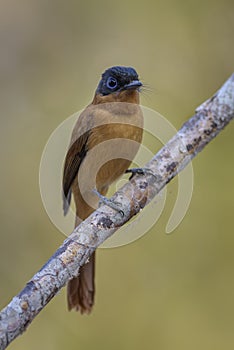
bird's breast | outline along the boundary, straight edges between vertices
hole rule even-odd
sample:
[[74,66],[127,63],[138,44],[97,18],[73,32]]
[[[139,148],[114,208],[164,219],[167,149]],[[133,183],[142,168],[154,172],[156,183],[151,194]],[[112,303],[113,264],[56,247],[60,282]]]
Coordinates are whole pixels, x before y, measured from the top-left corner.
[[93,127],[90,133],[88,144],[88,151],[81,168],[87,168],[82,174],[92,174],[91,176],[96,179],[96,187],[102,193],[102,189],[106,188],[127,170],[134,158],[141,144],[143,131],[143,117],[142,112],[139,106],[134,105],[132,109],[128,105],[128,109],[126,113],[117,109],[113,112],[113,108],[100,108],[94,117]]

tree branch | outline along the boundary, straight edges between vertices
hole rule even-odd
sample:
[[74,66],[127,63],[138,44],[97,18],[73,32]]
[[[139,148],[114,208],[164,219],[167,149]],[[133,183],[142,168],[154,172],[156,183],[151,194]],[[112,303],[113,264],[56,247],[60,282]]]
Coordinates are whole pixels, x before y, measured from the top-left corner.
[[216,94],[197,108],[195,115],[188,120],[171,140],[156,154],[152,160],[144,166],[150,170],[144,175],[136,175],[111,198],[116,202],[121,204],[119,213],[104,204],[76,228],[44,266],[32,278],[25,287],[0,313],[0,349],[4,349],[20,334],[24,331],[34,318],[71,278],[78,275],[79,268],[86,262],[95,249],[150,202],[171,179],[179,172],[234,118],[234,73],[220,89]]

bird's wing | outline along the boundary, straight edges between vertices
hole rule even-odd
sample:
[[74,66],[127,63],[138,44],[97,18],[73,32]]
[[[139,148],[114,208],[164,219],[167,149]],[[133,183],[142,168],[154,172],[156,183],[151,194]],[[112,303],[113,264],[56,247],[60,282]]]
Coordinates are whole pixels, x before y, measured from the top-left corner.
[[72,143],[66,155],[64,166],[63,177],[63,205],[64,215],[66,215],[68,211],[70,205],[71,197],[71,186],[77,174],[82,161],[84,158],[87,152],[87,143],[89,135],[89,131],[86,131],[85,133],[80,136],[79,137],[79,138]]

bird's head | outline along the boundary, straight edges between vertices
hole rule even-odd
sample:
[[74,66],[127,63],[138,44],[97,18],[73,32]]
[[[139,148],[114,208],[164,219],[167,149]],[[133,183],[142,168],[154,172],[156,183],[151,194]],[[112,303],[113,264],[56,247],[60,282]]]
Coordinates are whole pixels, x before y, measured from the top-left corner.
[[134,68],[121,66],[115,66],[106,70],[102,75],[102,77],[98,85],[96,92],[97,99],[101,101],[99,103],[116,101],[117,102],[126,102],[139,103],[139,91],[142,84],[139,80],[138,75]]

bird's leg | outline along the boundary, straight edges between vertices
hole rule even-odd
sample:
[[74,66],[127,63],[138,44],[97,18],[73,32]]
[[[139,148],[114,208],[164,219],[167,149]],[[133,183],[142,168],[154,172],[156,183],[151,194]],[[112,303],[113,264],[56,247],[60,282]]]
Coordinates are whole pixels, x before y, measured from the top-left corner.
[[134,175],[138,174],[139,175],[146,175],[148,174],[153,176],[157,178],[157,175],[154,174],[151,169],[147,168],[131,168],[133,169],[128,169],[124,172],[127,173],[131,173],[131,175],[129,179],[130,180],[132,179]]
[[101,203],[102,203],[117,211],[118,212],[123,216],[124,216],[124,214],[123,210],[120,209],[121,204],[113,201],[114,200],[109,199],[101,194],[95,189],[93,189],[93,191],[99,198]]

